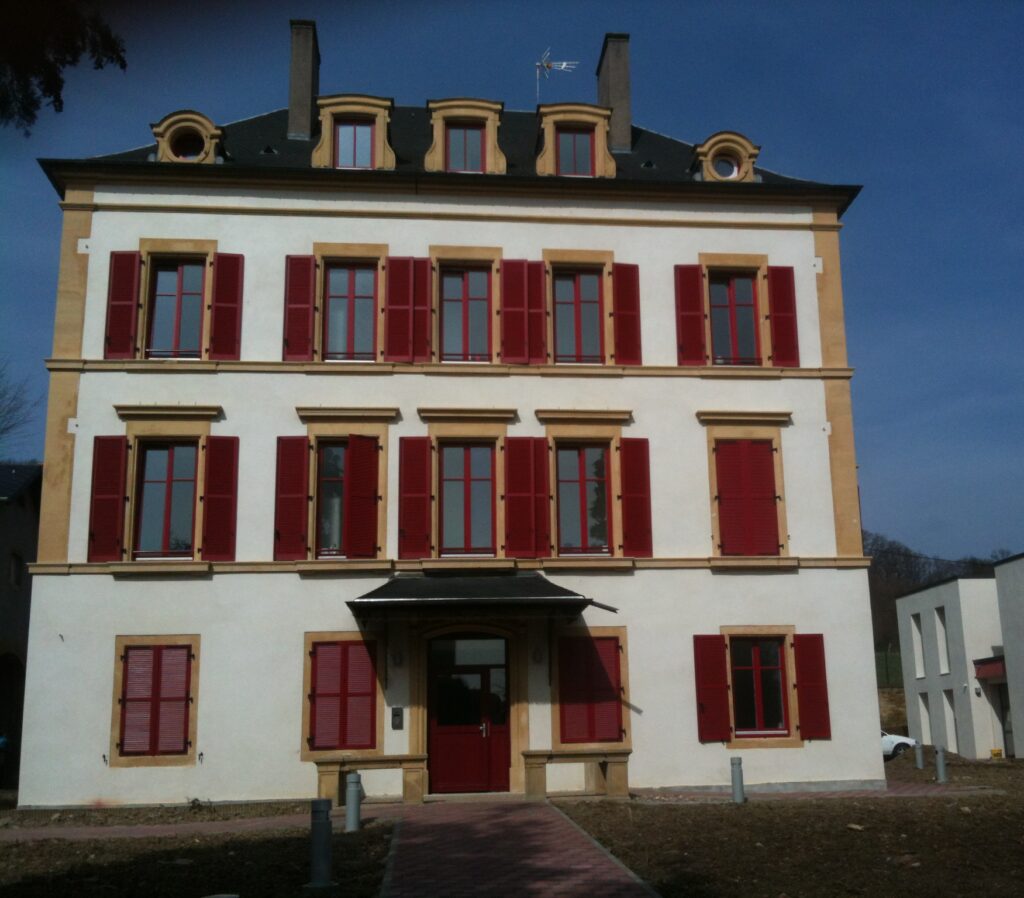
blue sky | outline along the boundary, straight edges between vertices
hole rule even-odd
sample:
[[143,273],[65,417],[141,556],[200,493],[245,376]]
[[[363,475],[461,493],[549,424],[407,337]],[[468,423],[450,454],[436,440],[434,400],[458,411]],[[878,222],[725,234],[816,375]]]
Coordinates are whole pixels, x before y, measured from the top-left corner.
[[63,114],[44,109],[30,139],[10,128],[0,131],[0,266],[6,287],[0,294],[0,356],[29,376],[41,400],[33,431],[12,454],[42,456],[46,375],[42,360],[50,353],[61,222],[55,194],[34,161],[38,157],[76,157],[114,152],[150,142],[149,125],[175,109],[196,108],[222,124],[287,105],[289,18],[317,19],[322,59],[321,92],[367,92],[412,105],[448,95],[503,99],[508,110],[535,106],[534,62],[548,45],[554,59],[579,60],[576,73],[555,76],[543,85],[542,99],[596,101],[594,71],[605,31],[630,32],[634,123],[694,143],[723,128],[741,131],[762,147],[759,163],[778,172],[816,180],[866,185],[846,217],[842,240],[845,291],[864,526],[945,558],[1024,548],[1024,164],[1024,89],[1019,66],[1024,3],[1004,0],[975,3],[927,2],[557,2],[310,2],[297,4],[208,0],[162,16],[145,3],[107,3],[107,17],[127,43],[128,71],[68,70]]

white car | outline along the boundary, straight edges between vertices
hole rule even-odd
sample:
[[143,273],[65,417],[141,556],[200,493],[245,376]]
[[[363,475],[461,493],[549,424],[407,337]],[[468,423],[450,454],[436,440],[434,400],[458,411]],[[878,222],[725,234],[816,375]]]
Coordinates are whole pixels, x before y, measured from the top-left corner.
[[904,736],[887,733],[883,729],[881,732],[881,744],[883,756],[887,761],[897,757],[918,744],[914,739]]

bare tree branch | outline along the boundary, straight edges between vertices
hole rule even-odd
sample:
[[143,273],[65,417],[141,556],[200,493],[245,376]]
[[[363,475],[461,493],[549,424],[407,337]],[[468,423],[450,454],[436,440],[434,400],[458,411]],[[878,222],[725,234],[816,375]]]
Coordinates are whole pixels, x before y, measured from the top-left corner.
[[11,450],[21,439],[31,427],[34,422],[38,399],[32,393],[28,376],[16,381],[10,377],[8,360],[0,360],[0,458],[10,454]]

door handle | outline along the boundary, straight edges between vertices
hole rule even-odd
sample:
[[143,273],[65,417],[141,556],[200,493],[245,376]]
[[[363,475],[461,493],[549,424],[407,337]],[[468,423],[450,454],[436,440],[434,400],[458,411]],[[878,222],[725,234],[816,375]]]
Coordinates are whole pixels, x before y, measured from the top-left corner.
[[479,728],[482,735],[485,739],[488,735],[488,725],[486,721],[482,721]]

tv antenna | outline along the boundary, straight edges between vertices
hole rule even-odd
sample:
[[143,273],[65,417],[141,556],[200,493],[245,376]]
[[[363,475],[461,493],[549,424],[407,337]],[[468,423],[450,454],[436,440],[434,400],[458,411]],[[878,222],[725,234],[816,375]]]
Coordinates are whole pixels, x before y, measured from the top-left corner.
[[541,74],[547,79],[551,71],[572,72],[578,64],[578,61],[554,61],[550,60],[550,46],[543,54],[540,60],[535,63],[536,73],[536,80],[537,102],[540,103],[540,96]]

